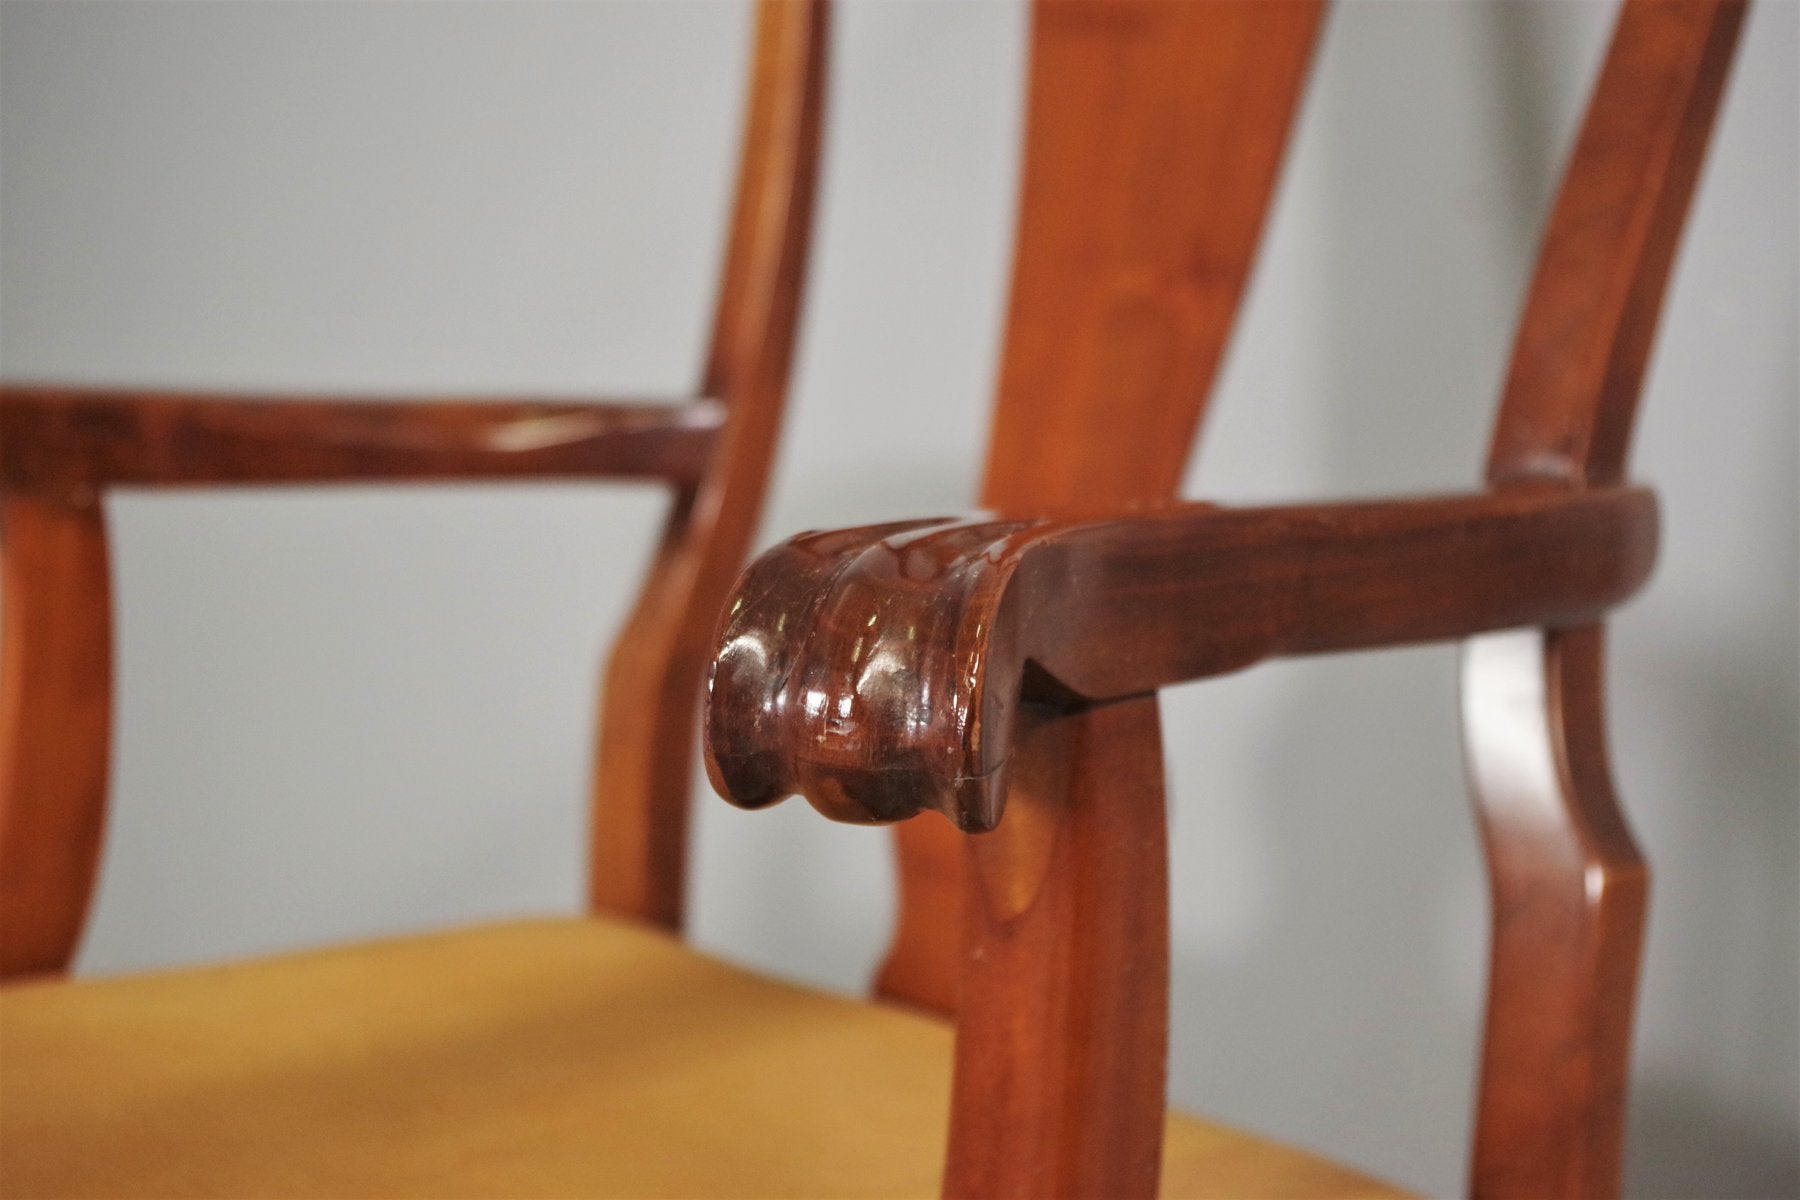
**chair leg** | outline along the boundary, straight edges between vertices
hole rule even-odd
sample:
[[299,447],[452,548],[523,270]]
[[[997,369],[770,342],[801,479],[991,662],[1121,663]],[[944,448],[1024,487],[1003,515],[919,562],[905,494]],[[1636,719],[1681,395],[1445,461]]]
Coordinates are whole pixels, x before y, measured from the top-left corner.
[[970,864],[965,973],[957,1033],[951,1128],[943,1194],[955,1197],[1150,1197],[1157,1191],[1164,1120],[1169,972],[1167,848],[1158,708],[1147,695],[1069,715],[1021,714],[1011,761],[1006,813],[997,831],[967,838]]
[[1471,639],[1465,650],[1463,696],[1466,752],[1490,879],[1493,925],[1488,1004],[1472,1163],[1471,1192],[1476,1197],[1616,1196],[1620,1191],[1623,1117],[1635,993],[1649,874],[1614,799],[1606,757],[1602,680],[1604,633],[1598,624],[1563,630],[1506,632]]
[[0,506],[0,573],[4,580],[4,641],[0,648],[0,977],[66,970],[75,953],[89,906],[100,858],[109,765],[112,688],[111,624],[107,546],[101,502],[92,495],[75,502],[10,495]]

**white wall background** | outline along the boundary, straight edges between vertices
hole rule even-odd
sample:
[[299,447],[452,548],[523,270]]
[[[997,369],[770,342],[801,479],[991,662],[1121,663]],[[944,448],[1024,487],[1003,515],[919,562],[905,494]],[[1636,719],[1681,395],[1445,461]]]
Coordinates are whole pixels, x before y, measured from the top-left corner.
[[[0,343],[8,378],[288,389],[684,393],[694,379],[720,241],[747,25],[738,4],[425,6],[11,3],[0,9]],[[114,818],[83,970],[108,972],[577,904],[595,667],[646,558],[661,500],[645,488],[510,488],[123,495],[112,506],[122,643]],[[1613,685],[1619,782],[1658,872],[1633,1097],[1630,1191],[1645,1195],[1768,1195],[1800,1192],[1797,1086],[1797,759],[1796,214],[1799,7],[1774,0],[1754,10],[1668,307],[1639,441],[1638,474],[1664,489],[1667,542],[1653,588],[1616,621]],[[1292,1139],[1441,1195],[1460,1188],[1478,1016],[1485,905],[1456,746],[1453,651],[1433,648],[1290,663],[1169,693],[1177,964],[1171,1090],[1176,1102]],[[1460,487],[1473,483],[1538,227],[1610,21],[1610,6],[1363,4],[1333,14],[1262,263],[1188,491],[1238,500]],[[799,529],[966,508],[974,489],[1004,293],[1024,57],[1022,9],[993,4],[852,4],[839,13],[820,233],[791,422],[764,541]],[[801,806],[745,815],[702,795],[694,935],[719,954],[839,988],[859,988],[886,932],[890,870],[879,834],[824,824]]]

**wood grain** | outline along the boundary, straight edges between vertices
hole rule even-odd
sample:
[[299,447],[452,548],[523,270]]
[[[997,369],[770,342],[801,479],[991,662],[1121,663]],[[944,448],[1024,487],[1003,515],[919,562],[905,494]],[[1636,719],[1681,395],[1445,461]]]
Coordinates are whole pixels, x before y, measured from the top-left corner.
[[678,494],[638,602],[613,647],[603,687],[594,789],[589,892],[592,907],[679,930],[684,910],[687,840],[697,707],[717,617],[754,534],[768,482],[797,337],[822,134],[828,14],[823,0],[764,0],[758,7],[756,43],[737,192],[703,391],[725,401],[726,417],[702,481]]
[[[1167,503],[1175,496],[1256,250],[1324,10],[1312,0],[1268,0],[1255,4],[1176,4],[1150,0],[1072,0],[1033,6],[1019,222],[993,429],[979,504],[994,511],[1022,514]],[[960,851],[929,824],[911,823],[895,829],[901,902],[893,942],[876,981],[879,994],[948,1013],[954,1011],[962,941],[961,894],[948,892],[963,872]]]
[[1154,697],[1143,696],[1070,714],[1037,707],[1023,714],[1015,737],[1015,766],[1007,822],[992,834],[965,839],[971,882],[962,1006],[957,1035],[952,1118],[943,1192],[947,1197],[1145,1197],[1157,1194],[1164,1112],[1169,972],[1166,833],[1159,720]]
[[767,553],[748,570],[722,627],[705,717],[708,765],[715,787],[735,803],[756,808],[797,793],[834,820],[885,823],[935,809],[970,833],[1000,825],[1015,725],[1025,701],[1072,708],[1236,670],[1273,656],[1418,643],[1525,625],[1567,625],[1588,621],[1632,595],[1648,576],[1656,546],[1656,508],[1650,492],[1628,488],[1572,492],[1549,488],[1463,497],[1239,509],[1187,504],[1110,518],[949,521],[802,535]]

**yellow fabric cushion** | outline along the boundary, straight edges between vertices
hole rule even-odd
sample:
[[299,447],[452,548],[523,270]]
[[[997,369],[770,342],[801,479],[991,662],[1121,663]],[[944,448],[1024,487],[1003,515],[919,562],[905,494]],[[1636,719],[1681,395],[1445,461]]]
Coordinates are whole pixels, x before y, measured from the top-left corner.
[[[0,1193],[8,1197],[94,1196],[363,1197],[776,1197],[929,1196],[937,1192],[947,1121],[951,1033],[947,1024],[913,1013],[777,984],[699,955],[663,934],[613,920],[571,919],[506,924],[217,967],[95,981],[24,983],[0,990]],[[1313,1158],[1176,1115],[1169,1124],[1164,1193],[1173,1196],[1340,1196],[1396,1193]]]

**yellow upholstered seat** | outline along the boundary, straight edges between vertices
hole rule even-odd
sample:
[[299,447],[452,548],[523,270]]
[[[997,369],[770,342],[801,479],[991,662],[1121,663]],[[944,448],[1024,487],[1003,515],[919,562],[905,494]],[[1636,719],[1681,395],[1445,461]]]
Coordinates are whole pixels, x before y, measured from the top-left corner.
[[[223,966],[105,980],[28,982],[0,990],[0,1191],[6,1196],[542,1196],[819,1197],[935,1195],[947,1128],[951,1031],[944,1022],[890,1007],[847,1000],[769,981],[702,956],[661,933],[614,921],[585,918],[513,923]],[[1188,1196],[1390,1196],[1392,1191],[1305,1155],[1182,1117],[1170,1119],[1164,1194]]]

